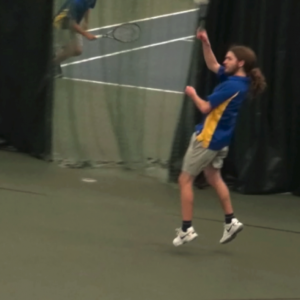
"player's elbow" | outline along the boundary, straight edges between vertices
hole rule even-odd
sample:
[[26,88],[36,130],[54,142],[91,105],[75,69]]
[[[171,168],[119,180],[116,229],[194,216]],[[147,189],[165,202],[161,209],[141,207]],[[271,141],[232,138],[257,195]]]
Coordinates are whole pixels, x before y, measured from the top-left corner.
[[211,64],[209,67],[209,70],[215,73],[219,73],[218,72],[220,68],[220,64],[218,63],[213,63],[215,64]]
[[205,102],[205,106],[204,104],[200,109],[200,111],[204,114],[208,114],[212,109],[211,105],[209,105],[211,104],[207,102],[206,104]]
[[206,115],[207,114],[212,110],[206,108],[205,109],[201,109],[201,112]]

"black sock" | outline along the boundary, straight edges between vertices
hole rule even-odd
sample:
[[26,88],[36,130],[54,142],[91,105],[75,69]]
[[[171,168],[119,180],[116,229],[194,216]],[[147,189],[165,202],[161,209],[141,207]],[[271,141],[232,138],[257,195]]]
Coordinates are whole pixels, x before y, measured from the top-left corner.
[[183,221],[182,224],[182,231],[186,232],[188,228],[192,226],[192,221]]
[[234,213],[230,214],[225,215],[225,222],[226,224],[230,224],[232,220],[234,217]]

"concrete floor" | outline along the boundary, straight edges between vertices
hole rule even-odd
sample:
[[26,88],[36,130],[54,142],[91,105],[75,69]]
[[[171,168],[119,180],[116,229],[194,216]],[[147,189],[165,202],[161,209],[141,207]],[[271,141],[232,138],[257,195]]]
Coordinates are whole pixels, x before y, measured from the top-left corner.
[[[222,231],[223,216],[212,190],[196,190],[195,219],[194,224],[201,237],[194,242],[179,248],[173,248],[174,229],[181,224],[177,188],[130,172],[113,169],[103,170],[61,169],[56,166],[21,154],[0,152],[1,166],[0,178],[1,206],[1,234],[0,299],[16,300],[84,300],[96,299],[109,300],[132,300],[233,299],[287,299],[300,297],[300,258],[299,254],[300,244],[300,199],[289,195],[266,196],[262,197],[233,194],[236,214],[247,226],[237,240],[224,246],[218,244]],[[83,177],[97,179],[95,183],[82,182]]]

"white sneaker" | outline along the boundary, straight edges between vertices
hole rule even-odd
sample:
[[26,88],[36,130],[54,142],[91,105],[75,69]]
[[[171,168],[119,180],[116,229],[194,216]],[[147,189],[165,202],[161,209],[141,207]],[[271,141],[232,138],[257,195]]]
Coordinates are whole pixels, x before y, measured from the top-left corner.
[[182,229],[181,228],[177,229],[176,230],[177,237],[173,240],[173,245],[176,247],[180,246],[184,244],[193,241],[196,237],[197,239],[198,235],[195,231],[193,227],[189,227],[186,232],[182,231]]
[[231,241],[235,238],[237,234],[243,230],[243,226],[244,227],[242,223],[237,220],[239,219],[233,218],[230,224],[225,224],[224,227],[224,231],[223,236],[220,241],[221,244],[223,244],[227,243]]

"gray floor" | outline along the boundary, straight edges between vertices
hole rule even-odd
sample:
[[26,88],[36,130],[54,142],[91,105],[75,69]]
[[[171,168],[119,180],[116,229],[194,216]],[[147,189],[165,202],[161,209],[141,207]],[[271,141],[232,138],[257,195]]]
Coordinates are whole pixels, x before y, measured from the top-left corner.
[[[197,241],[179,248],[172,247],[174,229],[181,224],[177,188],[133,173],[114,169],[82,170],[65,169],[19,154],[0,152],[1,162],[1,236],[0,299],[40,300],[81,299],[165,300],[200,299],[286,299],[300,297],[299,249],[300,245],[300,199],[289,195],[280,195],[259,197],[232,194],[237,216],[247,225],[244,232],[233,242],[225,246],[217,244],[222,234],[222,213],[212,190],[196,190],[195,217],[194,224],[201,236]],[[82,182],[83,178],[97,179],[95,183]]]

